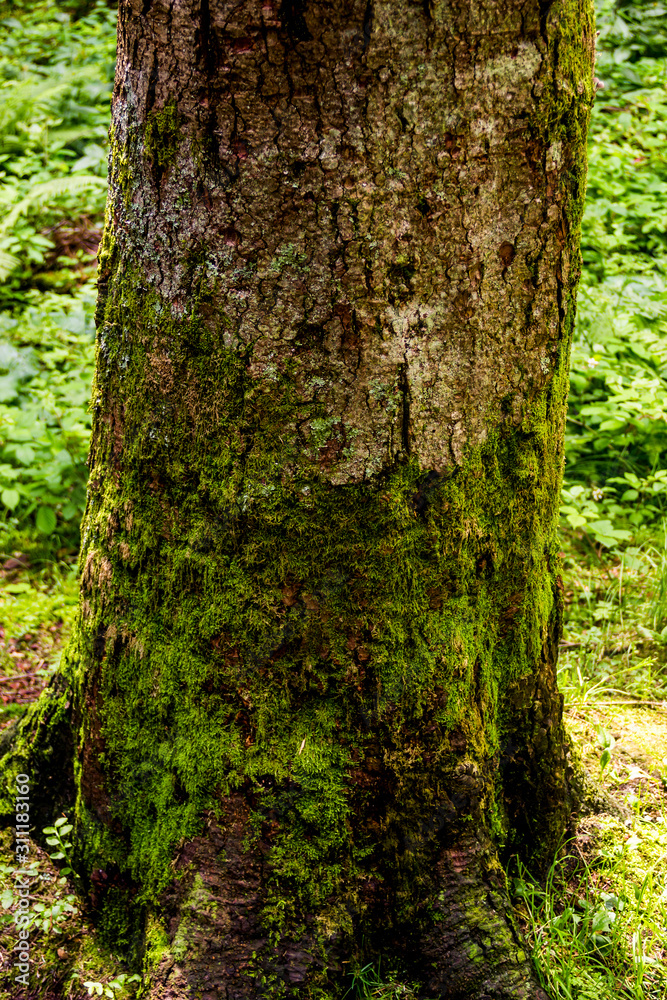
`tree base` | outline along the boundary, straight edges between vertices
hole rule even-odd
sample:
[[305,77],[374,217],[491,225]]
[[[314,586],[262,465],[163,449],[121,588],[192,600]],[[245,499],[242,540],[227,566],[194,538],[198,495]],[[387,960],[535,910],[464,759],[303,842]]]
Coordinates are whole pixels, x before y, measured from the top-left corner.
[[[131,921],[143,943],[133,952],[131,963],[148,970],[151,981],[148,996],[153,1000],[178,1000],[196,995],[203,1000],[259,1000],[266,997],[335,998],[346,994],[352,962],[366,965],[381,946],[408,969],[408,979],[424,984],[419,995],[430,1000],[549,1000],[538,982],[514,922],[504,877],[495,849],[483,829],[470,829],[438,852],[431,892],[418,908],[429,915],[422,932],[387,924],[386,933],[377,926],[378,901],[369,888],[365,905],[368,928],[359,913],[348,912],[345,902],[331,906],[331,915],[307,916],[299,939],[273,939],[264,919],[270,851],[263,841],[248,847],[251,807],[242,792],[226,797],[221,817],[208,819],[201,835],[185,842],[175,863],[177,875],[153,915],[137,909]],[[42,696],[2,738],[2,766],[8,790],[14,771],[31,774],[32,823],[36,830],[51,822],[57,811],[74,803],[72,768],[73,744],[67,683],[56,676]],[[118,884],[104,872],[93,872],[90,880],[92,909],[103,914],[118,893]]]
[[[422,975],[425,980],[425,996],[446,998],[450,1000],[548,1000],[547,994],[537,983],[534,969],[528,960],[524,945],[515,924],[505,885],[505,876],[490,844],[484,845],[478,840],[470,838],[444,852],[439,868],[440,880],[444,888],[438,897],[439,922],[423,943],[423,962]],[[426,974],[428,968],[434,969],[431,974]]]
[[[164,899],[167,926],[162,934],[163,950],[153,967],[150,1000],[178,1000],[195,995],[204,1000],[258,1000],[269,997],[342,998],[350,986],[350,955],[355,953],[360,966],[372,961],[373,955],[360,953],[359,944],[374,931],[357,926],[350,939],[334,933],[326,943],[326,956],[322,955],[323,937],[315,933],[313,920],[299,941],[282,942],[274,947],[261,921],[262,885],[266,874],[261,850],[253,853],[244,847],[247,808],[241,795],[230,798],[224,828],[211,821],[205,837],[197,838],[184,847],[178,866],[190,872]],[[408,927],[403,935],[388,928],[387,948],[408,972],[405,979],[423,983],[415,997],[448,1000],[549,1000],[537,979],[516,926],[507,893],[504,874],[492,845],[471,835],[455,846],[443,851],[436,876],[442,888],[435,898],[428,900],[431,930],[416,942]],[[399,938],[406,950],[400,954]],[[154,926],[154,938],[161,936]],[[410,952],[404,945],[411,940]]]
[[71,719],[72,698],[69,684],[62,674],[56,674],[35,702],[0,735],[0,773],[2,789],[0,793],[0,826],[13,826],[15,813],[15,776],[21,773],[28,775],[30,788],[29,799],[31,828],[38,832],[62,810],[72,806],[76,797],[73,762],[74,756],[74,742]]

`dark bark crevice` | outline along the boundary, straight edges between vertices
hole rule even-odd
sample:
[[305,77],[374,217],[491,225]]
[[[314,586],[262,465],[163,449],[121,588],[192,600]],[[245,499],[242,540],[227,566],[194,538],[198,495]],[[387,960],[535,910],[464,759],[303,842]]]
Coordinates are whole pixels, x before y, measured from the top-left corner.
[[306,42],[312,40],[313,37],[308,27],[305,16],[307,8],[307,0],[282,0],[279,12],[279,17],[283,26],[289,37],[294,42]]
[[0,734],[0,774],[3,790],[0,799],[0,820],[3,825],[14,826],[14,802],[13,791],[15,774],[26,773],[30,780],[30,821],[34,837],[40,841],[43,827],[51,824],[60,811],[71,813],[77,794],[74,775],[75,741],[76,728],[73,721],[74,699],[72,689],[62,674],[57,674],[49,683],[36,703],[28,707],[24,713]]

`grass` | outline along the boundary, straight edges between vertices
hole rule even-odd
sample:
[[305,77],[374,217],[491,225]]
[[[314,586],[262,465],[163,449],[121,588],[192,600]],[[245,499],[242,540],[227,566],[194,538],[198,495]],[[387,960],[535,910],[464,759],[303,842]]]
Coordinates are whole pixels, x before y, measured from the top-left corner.
[[561,647],[559,685],[569,704],[594,704],[602,698],[619,697],[659,701],[667,696],[667,674],[663,669],[667,656],[667,553],[653,544],[641,548],[629,547],[614,559],[603,562],[583,559],[581,551],[573,550],[565,558],[564,584],[567,615],[567,632]]
[[[613,1000],[657,1000],[664,997],[667,989],[664,960],[667,943],[665,900],[660,879],[664,880],[664,847],[667,843],[667,829],[663,818],[637,818],[629,828],[615,820],[605,820],[595,828],[588,857],[579,849],[576,854],[566,854],[553,863],[544,886],[534,881],[520,864],[512,886],[541,981],[554,1000]],[[656,847],[663,851],[658,860]]]
[[662,543],[629,548],[613,557],[594,556],[582,543],[567,548],[564,577],[567,627],[562,646],[558,684],[565,696],[567,726],[605,811],[582,818],[575,837],[563,847],[543,883],[539,883],[516,860],[510,872],[517,912],[543,984],[554,1000],[660,1000],[667,998],[667,648],[664,625],[667,620],[667,554]]
[[401,982],[399,977],[396,973],[389,971],[384,973],[380,964],[370,963],[352,974],[351,978],[352,982],[342,1000],[397,1000],[417,1000],[420,996],[418,986]]

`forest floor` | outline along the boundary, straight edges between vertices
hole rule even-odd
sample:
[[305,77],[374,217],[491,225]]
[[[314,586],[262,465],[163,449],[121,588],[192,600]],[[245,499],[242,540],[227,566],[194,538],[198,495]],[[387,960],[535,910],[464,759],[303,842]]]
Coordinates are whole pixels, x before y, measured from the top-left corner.
[[[645,546],[616,557],[583,556],[580,549],[564,553],[564,578],[567,626],[561,649],[560,685],[566,700],[566,724],[589,779],[595,810],[582,817],[575,837],[565,843],[547,878],[537,882],[519,865],[510,865],[508,876],[517,914],[541,976],[555,1000],[666,1000],[667,992],[667,850],[667,667],[667,553]],[[0,554],[0,729],[37,697],[57,666],[77,606],[76,552],[62,549],[55,560],[37,548]],[[122,999],[134,992],[123,966],[88,933],[85,908],[70,877],[61,873],[67,859],[53,860],[34,844],[31,895],[39,905],[33,950],[34,970],[71,1000],[98,995]],[[8,865],[0,866],[0,953],[6,956],[13,898]],[[416,995],[376,981],[353,991],[358,998],[387,998]],[[9,968],[0,968],[0,1000],[13,996]],[[60,841],[67,844],[68,822],[60,818]],[[9,833],[0,848],[9,861]]]

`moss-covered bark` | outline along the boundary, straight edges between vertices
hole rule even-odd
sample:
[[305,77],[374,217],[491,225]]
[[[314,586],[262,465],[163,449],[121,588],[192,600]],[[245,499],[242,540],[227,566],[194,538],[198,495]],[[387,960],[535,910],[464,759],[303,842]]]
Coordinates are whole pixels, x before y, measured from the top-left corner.
[[334,997],[353,964],[387,950],[424,983],[424,996],[517,998],[541,996],[510,920],[499,857],[518,850],[535,864],[552,853],[568,817],[567,762],[555,668],[560,612],[556,528],[570,337],[577,277],[594,36],[589,0],[457,2],[228,3],[224,0],[121,0],[107,228],[100,263],[99,342],[89,501],[83,532],[81,613],[65,665],[77,793],[77,841],[103,935],[151,971],[154,996]]

